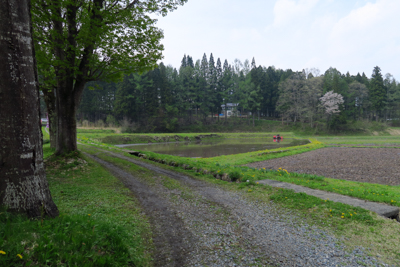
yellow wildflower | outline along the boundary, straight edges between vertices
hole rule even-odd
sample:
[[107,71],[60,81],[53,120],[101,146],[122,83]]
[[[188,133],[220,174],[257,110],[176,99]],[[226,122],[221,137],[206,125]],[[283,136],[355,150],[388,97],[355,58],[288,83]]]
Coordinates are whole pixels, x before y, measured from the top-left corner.
[[6,254],[6,252],[0,250],[0,254]]
[[21,254],[17,254],[17,255],[21,260],[23,258]]
[[341,218],[344,218],[344,216],[341,216]]

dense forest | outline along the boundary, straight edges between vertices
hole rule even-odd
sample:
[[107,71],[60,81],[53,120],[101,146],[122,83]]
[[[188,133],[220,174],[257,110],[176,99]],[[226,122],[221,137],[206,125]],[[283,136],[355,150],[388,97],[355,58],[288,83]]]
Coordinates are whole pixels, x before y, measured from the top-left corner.
[[[179,70],[161,63],[158,67],[145,73],[134,73],[124,76],[119,83],[98,81],[88,83],[84,90],[78,113],[78,120],[111,125],[124,125],[132,131],[163,132],[179,131],[182,126],[197,123],[207,124],[236,117],[249,120],[249,125],[260,119],[280,120],[284,123],[300,123],[315,127],[323,125],[328,129],[339,129],[350,122],[360,120],[370,120],[397,123],[400,117],[400,84],[389,74],[383,76],[379,67],[374,67],[370,79],[364,73],[353,75],[340,73],[336,68],[330,68],[322,74],[316,69],[306,69],[298,72],[270,67],[256,66],[255,59],[242,61],[236,60],[230,65],[226,59],[223,63],[220,59],[215,60],[212,53],[208,59],[205,53],[202,59],[195,62],[191,56],[183,56]],[[225,112],[225,107],[230,110]]]

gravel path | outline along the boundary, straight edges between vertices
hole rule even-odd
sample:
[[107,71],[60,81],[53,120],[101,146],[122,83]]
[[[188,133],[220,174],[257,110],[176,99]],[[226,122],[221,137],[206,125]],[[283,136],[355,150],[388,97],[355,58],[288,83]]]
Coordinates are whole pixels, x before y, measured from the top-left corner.
[[[156,266],[388,266],[371,257],[361,248],[346,252],[339,240],[334,237],[328,232],[301,222],[301,218],[297,218],[288,211],[280,209],[273,203],[263,203],[249,200],[240,193],[223,190],[218,186],[211,184],[122,155],[106,151],[99,151],[96,156],[91,156],[123,181],[137,196],[152,225],[156,249]],[[126,172],[114,165],[100,158],[102,153],[122,159],[153,171],[153,182],[145,181]],[[172,186],[171,179],[180,186]]]
[[335,147],[325,148],[291,156],[253,163],[246,165],[258,168],[270,168],[274,169],[283,168],[290,172],[313,174],[334,178],[354,181],[374,183],[389,185],[400,185],[400,149],[394,148],[357,148]]

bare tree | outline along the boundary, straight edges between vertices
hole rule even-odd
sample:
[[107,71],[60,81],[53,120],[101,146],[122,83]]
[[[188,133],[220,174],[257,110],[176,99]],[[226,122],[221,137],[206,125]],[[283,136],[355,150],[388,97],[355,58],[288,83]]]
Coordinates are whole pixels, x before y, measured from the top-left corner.
[[4,206],[10,210],[26,213],[31,217],[38,217],[46,214],[52,217],[58,216],[58,210],[52,199],[46,178],[43,161],[42,140],[39,116],[39,93],[37,85],[37,76],[35,72],[35,64],[32,37],[32,31],[29,4],[29,0],[0,0],[0,115],[0,206]]
[[290,118],[295,122],[299,121],[304,122],[308,121],[312,127],[316,116],[318,115],[318,110],[319,98],[322,94],[323,79],[320,77],[306,79],[307,75],[304,71],[301,73],[297,73],[293,75],[279,86],[280,95],[277,104],[277,108],[281,113],[283,117]]

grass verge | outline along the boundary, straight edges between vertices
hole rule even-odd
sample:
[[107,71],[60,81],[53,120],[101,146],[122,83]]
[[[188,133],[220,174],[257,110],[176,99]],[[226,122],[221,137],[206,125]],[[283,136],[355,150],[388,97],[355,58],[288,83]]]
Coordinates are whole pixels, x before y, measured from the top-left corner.
[[[12,214],[5,211],[0,211],[0,266],[144,266],[151,266],[151,252],[152,247],[150,225],[140,209],[137,201],[129,190],[125,188],[123,184],[96,163],[77,153],[64,158],[50,157],[47,162],[47,177],[53,199],[60,211],[60,216],[54,219],[45,218],[34,220],[28,220],[25,216]],[[46,156],[53,153],[47,144],[43,150]]]

